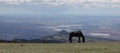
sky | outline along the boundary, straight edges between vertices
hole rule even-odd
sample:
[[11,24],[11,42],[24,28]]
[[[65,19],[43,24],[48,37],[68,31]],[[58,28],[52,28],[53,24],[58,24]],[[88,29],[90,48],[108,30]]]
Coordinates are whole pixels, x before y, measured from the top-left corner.
[[7,16],[5,15],[21,16],[32,16],[30,15],[35,16],[61,16],[65,15],[70,16],[68,15],[74,16],[78,16],[82,15],[89,16],[120,16],[120,0],[0,0],[0,15],[4,15]]

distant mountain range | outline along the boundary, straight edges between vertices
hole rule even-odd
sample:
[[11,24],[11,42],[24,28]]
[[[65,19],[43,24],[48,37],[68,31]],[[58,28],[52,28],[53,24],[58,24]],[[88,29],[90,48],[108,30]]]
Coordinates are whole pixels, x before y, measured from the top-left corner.
[[[64,30],[61,31],[55,34],[47,36],[44,36],[39,39],[28,39],[30,40],[24,39],[14,39],[10,41],[4,40],[0,40],[0,42],[9,42],[22,43],[63,43],[70,42],[68,40],[69,36],[69,32],[68,32]],[[86,42],[98,42],[111,41],[116,41],[118,40],[114,40],[105,38],[101,38],[89,36],[85,36]],[[77,42],[77,38],[73,38],[73,42]]]
[[[60,42],[70,42],[68,40],[69,36],[69,32],[68,32],[64,30],[61,31],[55,34],[50,36],[46,36],[42,37],[41,41],[42,40],[45,40],[47,42],[53,41]],[[114,40],[106,38],[102,38],[89,36],[85,36],[86,42],[97,42],[110,41],[117,41],[115,40]],[[79,38],[75,37],[73,39],[74,42],[77,42],[77,39]]]

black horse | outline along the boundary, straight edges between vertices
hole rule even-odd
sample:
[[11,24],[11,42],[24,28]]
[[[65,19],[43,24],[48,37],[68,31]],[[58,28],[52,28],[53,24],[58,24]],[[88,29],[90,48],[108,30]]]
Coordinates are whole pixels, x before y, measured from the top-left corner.
[[81,40],[81,36],[82,38],[82,42],[85,43],[85,38],[82,32],[80,31],[73,31],[75,32],[71,32],[69,35],[69,40],[71,44],[72,42],[72,37],[78,37],[78,41],[80,44]]

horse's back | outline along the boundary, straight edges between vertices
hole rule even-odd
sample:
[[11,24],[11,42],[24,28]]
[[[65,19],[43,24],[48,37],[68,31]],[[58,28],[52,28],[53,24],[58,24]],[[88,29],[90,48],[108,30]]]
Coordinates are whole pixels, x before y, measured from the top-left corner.
[[70,36],[75,36],[76,37],[80,36],[80,33],[78,32],[72,32],[71,31]]

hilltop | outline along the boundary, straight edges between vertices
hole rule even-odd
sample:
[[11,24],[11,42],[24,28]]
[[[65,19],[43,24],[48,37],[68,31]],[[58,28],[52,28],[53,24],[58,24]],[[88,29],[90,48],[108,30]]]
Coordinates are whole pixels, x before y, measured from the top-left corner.
[[26,43],[1,43],[0,46],[0,53],[120,53],[120,42],[99,42],[95,43],[50,43],[52,44],[48,43],[50,44],[40,43],[28,43],[30,44]]

